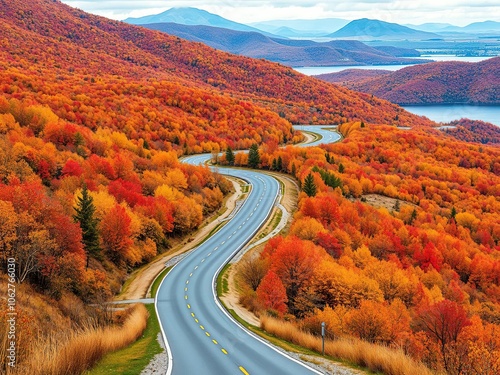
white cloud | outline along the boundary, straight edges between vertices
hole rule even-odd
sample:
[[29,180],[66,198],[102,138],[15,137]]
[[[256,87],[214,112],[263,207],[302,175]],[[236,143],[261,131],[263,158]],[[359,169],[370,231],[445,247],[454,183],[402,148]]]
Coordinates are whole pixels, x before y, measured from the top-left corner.
[[171,1],[159,0],[148,0],[144,1],[130,0],[62,0],[65,4],[96,14],[115,19],[122,19],[159,13],[173,7],[194,7],[206,10],[232,20],[245,23],[274,19],[312,19],[333,17],[349,19],[368,18],[376,18],[390,22],[418,24],[428,22],[446,22],[458,25],[465,25],[471,22],[500,19],[500,8],[497,0],[423,0],[419,1],[411,0],[359,0],[355,2],[348,0],[325,1],[305,0],[298,1],[228,0],[219,1],[211,0],[175,0]]

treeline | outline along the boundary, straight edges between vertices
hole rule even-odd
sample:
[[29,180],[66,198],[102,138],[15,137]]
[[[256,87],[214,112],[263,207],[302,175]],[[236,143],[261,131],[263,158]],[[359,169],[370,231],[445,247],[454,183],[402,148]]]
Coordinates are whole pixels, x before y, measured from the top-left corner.
[[[271,239],[259,257],[243,263],[240,270],[243,286],[242,301],[251,308],[283,317],[308,332],[319,334],[322,321],[326,322],[329,338],[354,337],[396,348],[403,348],[404,352],[432,369],[449,373],[494,374],[500,370],[500,260],[500,153],[497,148],[470,144],[442,138],[434,131],[411,131],[349,123],[340,126],[339,131],[346,137],[343,142],[318,148],[297,148],[275,149],[265,144],[259,149],[260,167],[272,169],[274,159],[280,158],[283,172],[292,174],[298,179],[303,191],[299,198],[299,207],[287,236]],[[384,203],[376,205],[364,203],[374,196]],[[244,161],[245,156],[235,155],[235,161]]]

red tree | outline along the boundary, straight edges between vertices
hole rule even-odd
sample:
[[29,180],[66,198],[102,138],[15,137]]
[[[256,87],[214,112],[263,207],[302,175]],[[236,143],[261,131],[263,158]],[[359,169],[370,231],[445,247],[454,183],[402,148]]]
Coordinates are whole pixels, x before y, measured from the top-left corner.
[[259,302],[267,309],[277,310],[280,314],[284,314],[287,309],[286,302],[288,301],[285,288],[282,282],[278,276],[273,271],[269,271],[264,277],[258,287],[256,291]]

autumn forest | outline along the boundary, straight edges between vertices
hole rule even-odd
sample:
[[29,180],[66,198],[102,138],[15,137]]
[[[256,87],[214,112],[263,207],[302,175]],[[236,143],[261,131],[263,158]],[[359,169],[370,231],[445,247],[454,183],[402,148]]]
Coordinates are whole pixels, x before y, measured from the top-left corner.
[[[118,294],[129,274],[191,235],[218,211],[234,190],[232,181],[204,166],[191,166],[180,161],[182,156],[201,153],[221,154],[218,164],[272,171],[293,178],[299,189],[297,208],[287,229],[238,266],[240,303],[260,316],[267,315],[291,324],[300,331],[318,335],[321,322],[327,322],[329,340],[351,337],[400,351],[435,374],[494,375],[500,373],[500,140],[498,126],[470,120],[456,121],[454,129],[439,130],[436,123],[410,113],[388,101],[306,76],[279,64],[229,54],[176,37],[84,13],[53,0],[0,0],[0,243],[0,284],[7,284],[7,260],[15,257],[19,297],[18,310],[19,364],[28,359],[37,339],[85,326],[88,321],[111,324],[95,307]],[[291,127],[295,124],[335,125],[342,138],[338,143],[308,148],[294,146],[305,138]],[[0,323],[3,330],[8,315],[1,308]],[[257,159],[242,151],[254,147]],[[0,358],[0,369],[5,370],[5,358]]]

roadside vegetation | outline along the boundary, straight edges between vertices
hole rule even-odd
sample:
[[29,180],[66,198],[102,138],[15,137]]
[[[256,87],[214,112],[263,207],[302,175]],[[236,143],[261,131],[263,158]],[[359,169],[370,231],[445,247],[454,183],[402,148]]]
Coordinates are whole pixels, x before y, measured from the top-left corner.
[[139,304],[126,311],[122,316],[118,315],[116,324],[105,328],[92,326],[76,331],[72,331],[65,340],[54,336],[35,342],[28,358],[13,371],[8,373],[14,375],[30,374],[37,375],[76,375],[81,374],[91,367],[106,354],[128,346],[139,338],[145,330],[149,313],[144,306]]

